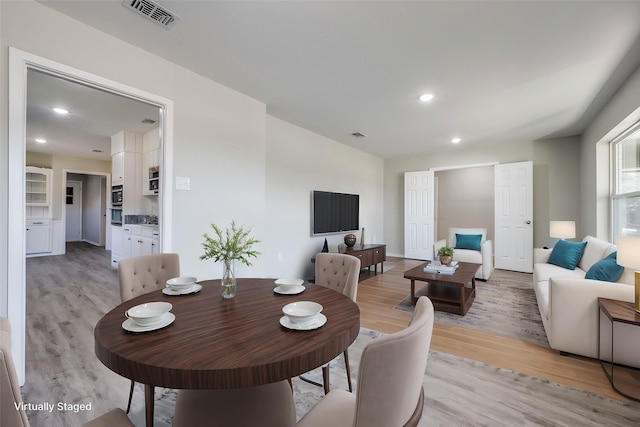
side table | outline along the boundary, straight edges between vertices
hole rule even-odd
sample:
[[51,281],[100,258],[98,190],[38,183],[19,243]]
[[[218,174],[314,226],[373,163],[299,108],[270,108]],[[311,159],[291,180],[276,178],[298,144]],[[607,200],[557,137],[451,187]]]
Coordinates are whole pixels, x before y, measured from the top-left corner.
[[[598,297],[599,312],[598,317],[598,358],[605,374],[611,385],[615,391],[628,398],[635,401],[640,401],[640,381],[635,380],[635,387],[629,386],[631,381],[624,383],[626,389],[632,389],[637,393],[633,396],[630,392],[621,390],[621,384],[616,385],[616,377],[619,381],[621,375],[614,376],[614,368],[619,371],[628,370],[638,371],[638,369],[632,368],[626,368],[614,363],[614,344],[615,340],[614,331],[614,327],[615,323],[624,323],[640,327],[640,314],[635,311],[631,302],[621,301]],[[601,349],[602,345],[601,338],[601,318],[604,314],[609,320],[611,324],[611,334],[610,361],[605,361],[601,359]],[[625,375],[630,379],[638,375]]]

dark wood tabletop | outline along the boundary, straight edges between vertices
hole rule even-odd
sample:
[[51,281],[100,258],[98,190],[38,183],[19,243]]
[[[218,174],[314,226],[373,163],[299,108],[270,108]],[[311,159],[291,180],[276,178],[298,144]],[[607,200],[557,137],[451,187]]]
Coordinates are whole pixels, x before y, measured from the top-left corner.
[[[236,298],[227,300],[221,299],[219,280],[198,282],[204,287],[199,293],[179,296],[167,296],[158,291],[143,295],[121,304],[105,315],[95,327],[95,352],[100,361],[116,373],[142,383],[173,388],[201,389],[250,387],[287,379],[321,366],[343,352],[355,339],[359,332],[359,309],[351,299],[335,291],[315,285],[305,284],[307,290],[297,295],[281,295],[273,293],[274,279],[239,279]],[[142,333],[127,332],[122,327],[126,310],[136,305],[152,301],[168,301],[174,306],[171,311],[177,317],[172,324],[160,330]],[[289,302],[309,300],[322,304],[327,323],[315,331],[293,331],[280,325],[279,320],[283,315],[281,309]]]
[[[96,355],[102,363],[116,373],[145,385],[146,426],[153,426],[154,386],[160,386],[179,389],[224,389],[250,387],[289,379],[325,364],[346,350],[359,334],[360,316],[358,307],[352,300],[338,292],[316,285],[305,283],[306,291],[296,295],[282,295],[274,293],[274,279],[238,279],[237,295],[231,299],[222,299],[220,292],[220,280],[200,281],[203,289],[195,294],[175,296],[164,295],[161,290],[152,292],[124,302],[106,314],[97,324],[94,331]],[[125,331],[121,325],[126,319],[124,312],[135,305],[154,301],[166,301],[173,305],[171,312],[177,317],[170,326],[150,332],[138,333]],[[327,323],[318,329],[307,331],[290,330],[280,325],[283,306],[291,302],[306,300],[314,301],[323,305],[323,313],[327,318]]]

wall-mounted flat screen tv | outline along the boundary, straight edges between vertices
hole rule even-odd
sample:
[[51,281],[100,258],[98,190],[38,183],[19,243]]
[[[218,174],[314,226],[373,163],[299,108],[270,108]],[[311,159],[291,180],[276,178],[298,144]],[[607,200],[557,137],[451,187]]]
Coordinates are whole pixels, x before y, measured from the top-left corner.
[[312,229],[312,235],[336,233],[359,230],[359,195],[355,194],[350,194],[319,191],[313,191],[311,211],[312,215],[311,221]]

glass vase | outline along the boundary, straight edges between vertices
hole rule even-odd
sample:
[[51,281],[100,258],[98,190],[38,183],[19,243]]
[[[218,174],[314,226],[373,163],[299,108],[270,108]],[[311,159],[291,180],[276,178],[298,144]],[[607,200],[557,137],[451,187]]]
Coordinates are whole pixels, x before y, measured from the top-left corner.
[[234,260],[228,259],[230,260],[223,260],[223,273],[221,281],[221,294],[224,299],[234,298],[236,293],[236,288],[235,265]]

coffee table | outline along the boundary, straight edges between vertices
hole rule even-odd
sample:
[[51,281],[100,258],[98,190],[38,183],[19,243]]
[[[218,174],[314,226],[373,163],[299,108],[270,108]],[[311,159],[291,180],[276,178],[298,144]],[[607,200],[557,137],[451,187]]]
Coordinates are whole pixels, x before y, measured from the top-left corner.
[[[459,266],[453,275],[448,275],[424,272],[424,267],[429,263],[427,262],[409,270],[404,273],[404,278],[411,280],[411,302],[414,306],[418,298],[415,291],[415,282],[420,281],[427,282],[426,290],[423,294],[430,298],[436,310],[462,315],[466,315],[474,300],[476,294],[475,277],[479,264],[462,262],[457,263]],[[467,288],[467,284],[472,285]]]

